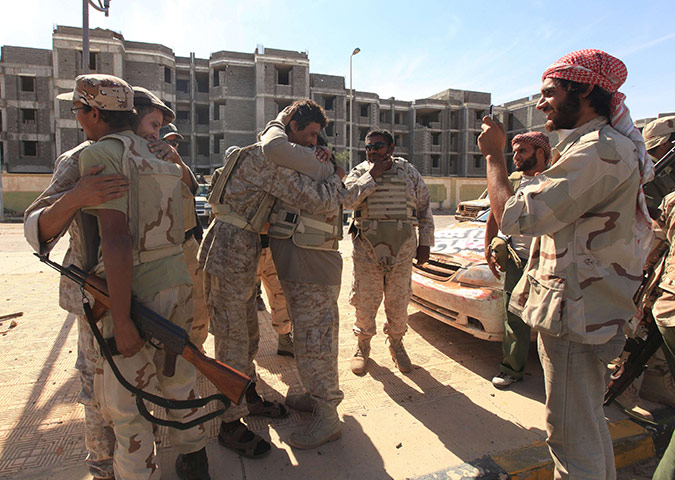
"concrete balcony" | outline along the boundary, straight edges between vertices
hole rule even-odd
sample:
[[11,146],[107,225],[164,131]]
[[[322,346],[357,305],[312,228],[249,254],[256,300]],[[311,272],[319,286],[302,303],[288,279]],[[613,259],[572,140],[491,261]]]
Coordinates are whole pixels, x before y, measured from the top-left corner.
[[194,101],[196,102],[205,103],[209,103],[210,99],[210,95],[209,92],[195,92],[194,97]]
[[215,86],[210,88],[209,94],[211,101],[216,101],[219,99],[225,98],[228,94],[228,90],[227,86],[223,85],[219,85],[221,86]]
[[191,100],[190,92],[178,91],[176,91],[176,102],[184,101],[185,102],[190,102]]
[[210,128],[210,124],[196,124],[195,127],[195,133],[198,134],[209,134]]
[[275,95],[280,96],[285,96],[289,97],[292,96],[292,86],[290,85],[281,85],[277,84],[276,86],[275,84]]
[[225,120],[212,120],[209,125],[209,129],[210,133],[222,133],[226,128],[226,124]]

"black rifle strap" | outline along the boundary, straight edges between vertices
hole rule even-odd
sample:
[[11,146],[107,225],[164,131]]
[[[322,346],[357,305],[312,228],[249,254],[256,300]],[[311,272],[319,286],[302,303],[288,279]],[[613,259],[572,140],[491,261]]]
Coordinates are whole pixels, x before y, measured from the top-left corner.
[[[116,378],[122,386],[136,396],[136,403],[140,414],[152,423],[182,430],[186,430],[217,417],[221,415],[230,404],[229,398],[222,394],[215,394],[204,398],[189,400],[174,400],[158,396],[137,388],[128,382],[121,373],[114,361],[108,345],[97,326],[89,303],[85,301],[83,306],[88,322],[104,356],[108,362]],[[168,409],[194,409],[202,407],[214,400],[220,400],[225,407],[199,417],[189,422],[183,422],[161,419],[154,416],[147,410],[144,400]]]

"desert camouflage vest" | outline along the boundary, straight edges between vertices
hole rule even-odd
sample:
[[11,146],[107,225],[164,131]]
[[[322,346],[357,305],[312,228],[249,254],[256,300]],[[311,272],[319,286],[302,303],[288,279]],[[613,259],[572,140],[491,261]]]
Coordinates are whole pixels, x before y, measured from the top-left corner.
[[342,237],[342,206],[328,214],[310,214],[277,199],[269,218],[270,226],[267,233],[269,237],[283,239],[292,238],[294,244],[302,248],[333,251],[337,251],[339,241]]
[[230,206],[224,200],[224,196],[227,184],[231,177],[231,175],[243,154],[259,146],[255,144],[247,147],[238,149],[233,152],[227,157],[225,166],[218,169],[214,172],[215,182],[209,195],[208,200],[215,218],[220,221],[231,224],[246,231],[257,233],[263,233],[265,229],[270,212],[276,198],[266,192],[255,210],[246,218],[233,211]]
[[382,266],[392,265],[402,246],[414,233],[414,227],[418,224],[415,199],[408,193],[407,184],[406,161],[401,158],[393,158],[393,165],[389,170],[375,180],[378,185],[376,191],[370,194],[358,209],[353,212],[353,222],[360,235],[368,241],[375,251],[379,262]]
[[119,140],[124,146],[124,153],[122,161],[122,172],[130,181],[128,200],[128,225],[132,240],[134,264],[146,263],[181,253],[185,230],[184,226],[181,171],[177,165],[159,159],[148,150],[146,141],[136,135],[124,133],[117,133],[103,137]]

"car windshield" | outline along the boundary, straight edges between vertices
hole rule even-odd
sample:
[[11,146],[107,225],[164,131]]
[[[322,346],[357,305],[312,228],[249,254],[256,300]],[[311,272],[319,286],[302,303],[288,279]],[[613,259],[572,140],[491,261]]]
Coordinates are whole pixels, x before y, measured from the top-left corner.
[[208,185],[199,185],[198,192],[197,190],[196,196],[207,196],[208,190]]
[[490,212],[489,208],[485,210],[484,210],[477,216],[476,221],[481,222],[487,222],[489,217],[489,212]]

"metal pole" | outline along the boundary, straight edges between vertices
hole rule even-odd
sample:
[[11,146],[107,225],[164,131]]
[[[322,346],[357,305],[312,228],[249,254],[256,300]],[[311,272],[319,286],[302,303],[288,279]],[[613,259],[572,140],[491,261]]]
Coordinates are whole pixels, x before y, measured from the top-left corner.
[[89,4],[88,0],[83,0],[83,26],[82,37],[83,41],[82,52],[82,74],[86,74],[89,73],[89,14]]
[[353,92],[352,79],[353,81],[352,74],[352,63],[353,53],[350,57],[350,105],[349,142],[349,171],[351,171],[353,165],[352,162],[353,148],[352,144],[353,140]]

